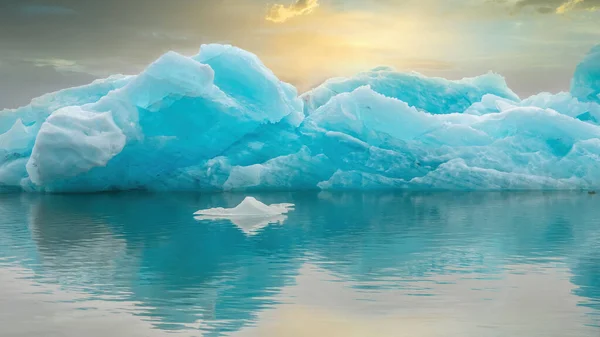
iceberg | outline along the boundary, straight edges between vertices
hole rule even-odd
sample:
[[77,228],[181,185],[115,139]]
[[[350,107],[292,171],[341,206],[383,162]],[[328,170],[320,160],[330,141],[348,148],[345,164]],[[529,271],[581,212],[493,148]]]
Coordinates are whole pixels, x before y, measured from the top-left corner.
[[600,45],[597,45],[592,49],[581,63],[577,66],[571,85],[571,92],[573,96],[583,101],[588,101],[600,103]]
[[83,86],[44,95],[22,108],[0,111],[0,190],[53,193],[128,190],[171,191],[222,191],[384,189],[496,190],[599,189],[600,182],[600,46],[593,48],[576,69],[570,92],[543,93],[522,99],[510,90],[502,76],[492,73],[456,81],[402,72],[383,66],[348,78],[331,79],[300,96],[292,85],[281,81],[254,54],[232,46],[211,44],[201,46],[199,53],[190,57],[173,52],[166,53],[136,76],[114,76]]
[[518,101],[519,97],[511,90],[507,86],[503,77],[491,72],[485,75],[473,78],[467,78],[457,81],[452,81],[441,78],[430,78],[414,72],[408,73],[400,73],[389,67],[379,67],[370,71],[357,74],[351,78],[336,78],[330,79],[318,87],[300,96],[304,102],[304,112],[308,115],[326,103],[333,97],[339,94],[353,91],[363,86],[367,86],[377,93],[403,101],[419,110],[433,114],[445,114],[464,111],[474,103],[481,101],[484,95],[492,95],[512,101]]
[[204,210],[200,210],[194,213],[195,219],[199,221],[206,220],[228,220],[230,221],[248,235],[252,235],[258,232],[258,230],[272,224],[282,224],[287,218],[284,214],[294,209],[294,204],[286,203],[266,205],[253,197],[246,197],[239,205],[233,208],[215,208]]
[[253,197],[246,197],[238,206],[229,209],[223,208],[215,208],[204,210],[200,210],[194,213],[194,215],[221,217],[261,217],[279,215],[287,213],[294,208],[293,204],[286,203],[267,205],[259,201]]

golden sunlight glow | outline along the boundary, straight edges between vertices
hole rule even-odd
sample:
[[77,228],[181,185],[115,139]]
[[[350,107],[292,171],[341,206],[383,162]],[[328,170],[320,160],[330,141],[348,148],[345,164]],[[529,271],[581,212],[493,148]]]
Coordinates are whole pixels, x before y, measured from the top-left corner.
[[[359,11],[336,12],[322,8],[319,12],[289,22],[264,40],[265,45],[258,53],[268,66],[283,80],[294,83],[301,92],[329,77],[337,75],[347,76],[382,65],[393,66],[400,70],[416,70],[423,68],[440,70],[452,67],[447,61],[441,61],[439,57],[440,50],[450,50],[462,36],[450,30],[439,20],[431,20],[424,16],[396,14],[383,16],[378,13]],[[450,56],[448,51],[444,56]]]
[[391,315],[384,317],[366,317],[362,315],[354,315],[313,307],[289,306],[279,310],[269,326],[259,328],[259,335],[269,337],[281,336],[294,337],[323,336],[333,336],[356,337],[369,336],[373,337],[396,336],[427,337],[441,336],[450,331],[460,331],[460,326],[449,317],[434,315],[420,315],[416,314],[411,316]]

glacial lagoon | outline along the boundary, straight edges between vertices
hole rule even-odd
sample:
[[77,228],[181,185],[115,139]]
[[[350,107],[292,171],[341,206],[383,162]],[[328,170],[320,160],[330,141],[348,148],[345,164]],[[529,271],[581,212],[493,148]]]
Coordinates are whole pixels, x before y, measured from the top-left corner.
[[451,336],[572,337],[600,335],[600,197],[583,192],[347,192],[256,193],[251,195],[266,204],[293,203],[296,208],[272,224],[244,222],[245,229],[229,219],[198,221],[192,215],[198,209],[237,206],[248,194],[224,193],[215,194],[128,192],[84,195],[0,194],[0,302],[2,306],[0,325],[7,336],[267,336]]

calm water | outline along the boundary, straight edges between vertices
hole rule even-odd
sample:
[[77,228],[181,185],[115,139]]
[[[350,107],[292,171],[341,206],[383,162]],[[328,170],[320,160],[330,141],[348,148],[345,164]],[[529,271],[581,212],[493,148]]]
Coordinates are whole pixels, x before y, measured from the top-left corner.
[[245,195],[149,194],[125,193],[117,194],[66,196],[11,194],[0,195],[0,335],[5,336],[241,336],[289,337],[306,336],[381,337],[396,336],[499,336],[600,336],[600,197],[582,193],[414,193],[382,194],[288,193],[252,194],[265,203],[295,202],[297,208],[280,224],[216,222],[197,222],[191,214],[201,208],[236,206]]

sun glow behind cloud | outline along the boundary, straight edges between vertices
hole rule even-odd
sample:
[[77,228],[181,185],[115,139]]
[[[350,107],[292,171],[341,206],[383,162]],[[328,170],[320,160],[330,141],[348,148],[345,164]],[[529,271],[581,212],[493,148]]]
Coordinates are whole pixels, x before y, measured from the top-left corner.
[[444,57],[453,58],[452,45],[458,45],[462,37],[442,22],[413,14],[396,13],[392,15],[384,15],[380,13],[357,10],[351,11],[335,11],[323,6],[319,11],[288,22],[276,31],[270,33],[265,39],[264,50],[257,50],[259,55],[276,74],[298,86],[301,91],[307,89],[328,77],[339,75],[346,76],[381,65],[392,66],[402,70],[414,70],[421,71],[429,69],[444,70],[454,67],[452,62],[438,57],[440,48],[445,49]]
[[556,13],[559,14],[563,14],[574,9],[577,5],[585,1],[583,0],[568,0],[556,9]]
[[296,2],[288,6],[283,5],[279,4],[272,5],[267,14],[266,19],[268,21],[279,23],[284,22],[294,17],[309,14],[315,10],[319,5],[318,0],[297,0]]

